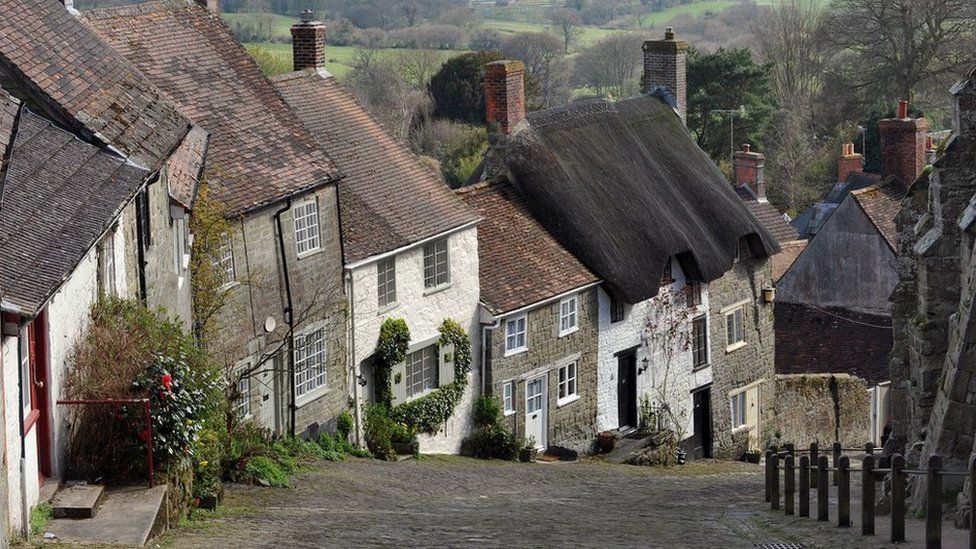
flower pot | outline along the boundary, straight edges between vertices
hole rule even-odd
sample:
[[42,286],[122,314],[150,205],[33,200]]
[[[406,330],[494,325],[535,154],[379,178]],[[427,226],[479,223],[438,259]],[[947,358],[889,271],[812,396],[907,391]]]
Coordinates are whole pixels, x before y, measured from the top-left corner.
[[614,449],[615,445],[616,439],[612,433],[606,431],[599,433],[597,440],[597,445],[601,453],[608,453]]
[[538,451],[537,448],[531,447],[527,447],[521,449],[519,456],[520,461],[524,463],[533,462],[536,460],[537,455]]
[[399,442],[393,441],[392,445],[395,451],[399,455],[412,455],[414,452],[413,444],[410,442]]
[[214,511],[216,510],[220,499],[217,494],[211,494],[207,495],[203,495],[196,499],[199,499],[198,508]]

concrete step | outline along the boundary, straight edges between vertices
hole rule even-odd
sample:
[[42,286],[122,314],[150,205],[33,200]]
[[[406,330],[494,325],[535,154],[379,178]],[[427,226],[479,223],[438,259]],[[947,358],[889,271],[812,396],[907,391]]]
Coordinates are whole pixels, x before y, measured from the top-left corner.
[[95,517],[104,492],[104,486],[96,484],[70,484],[62,487],[56,492],[51,500],[53,518],[88,519]]
[[43,484],[40,488],[39,497],[39,501],[43,502],[50,503],[60,485],[60,479],[51,477],[53,478],[46,478]]
[[134,487],[105,490],[103,501],[96,517],[83,520],[63,519],[55,519],[50,522],[47,531],[52,533],[60,543],[135,546],[144,546],[149,538],[162,532],[165,521],[165,511],[164,502],[168,486],[163,485],[152,488]]

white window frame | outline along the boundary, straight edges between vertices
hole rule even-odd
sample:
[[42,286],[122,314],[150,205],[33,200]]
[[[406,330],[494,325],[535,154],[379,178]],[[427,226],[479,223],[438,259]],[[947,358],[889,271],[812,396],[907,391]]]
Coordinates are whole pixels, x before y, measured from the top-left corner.
[[306,257],[315,253],[321,249],[320,226],[317,201],[314,197],[297,204],[293,207],[293,230],[296,253],[298,258]]
[[578,361],[574,361],[558,368],[557,373],[558,390],[557,395],[557,406],[563,406],[579,399],[578,374]]
[[396,255],[377,261],[377,301],[378,307],[381,312],[388,310],[396,306],[397,302],[396,273]]
[[723,313],[726,333],[726,352],[731,352],[742,347],[746,346],[744,329],[745,325],[745,306],[739,305]]
[[559,307],[559,338],[571,334],[579,329],[578,306],[578,295],[574,294],[560,300]]
[[438,346],[436,344],[426,346],[408,354],[405,359],[404,371],[405,393],[407,399],[412,399],[423,395],[438,388],[439,384],[440,355]]
[[514,381],[507,381],[502,384],[502,396],[503,412],[506,417],[516,413],[515,404],[515,397],[516,385]]
[[[429,242],[423,246],[423,275],[425,292],[429,293],[449,286],[451,282],[450,253],[448,238],[446,237]],[[439,270],[443,266],[443,273]],[[439,280],[443,275],[443,281]]]
[[21,362],[20,366],[21,384],[21,396],[24,406],[23,413],[25,420],[33,409],[31,386],[32,385],[31,374],[32,367],[30,357],[31,353],[30,338],[30,324],[24,324],[21,328],[18,344],[20,346]]
[[734,431],[748,427],[746,418],[747,414],[747,394],[748,390],[743,390],[730,395],[729,401],[730,403],[731,423],[731,429]]
[[250,418],[252,414],[251,405],[251,394],[250,375],[248,371],[250,364],[244,363],[234,371],[237,378],[237,391],[239,395],[237,399],[232,403],[233,409],[239,418],[246,419]]
[[[505,338],[505,351],[504,356],[509,356],[523,352],[528,350],[528,337],[527,328],[528,320],[526,314],[522,314],[506,320],[504,336]],[[514,326],[514,332],[509,330],[510,325]],[[521,336],[521,342],[519,342],[519,336]],[[521,322],[521,329],[518,328]]]
[[236,283],[236,269],[234,259],[233,248],[230,242],[224,242],[218,249],[214,268],[221,278],[222,282],[222,288],[228,287]]
[[304,330],[301,334],[295,334],[295,347],[294,352],[295,389],[296,401],[309,400],[315,394],[328,389],[327,376],[327,344],[324,326],[319,326]]

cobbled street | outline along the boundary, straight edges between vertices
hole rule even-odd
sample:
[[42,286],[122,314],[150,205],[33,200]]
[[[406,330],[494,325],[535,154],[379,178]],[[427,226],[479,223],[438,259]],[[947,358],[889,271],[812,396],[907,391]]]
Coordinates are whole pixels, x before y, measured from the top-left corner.
[[439,456],[396,463],[351,459],[342,462],[317,464],[295,478],[293,489],[232,486],[218,516],[194,519],[186,528],[169,534],[155,544],[165,547],[356,547],[368,546],[435,547],[481,546],[494,547],[690,547],[725,548],[765,546],[818,548],[885,547],[885,535],[862,539],[857,528],[839,529],[830,524],[773,514],[763,502],[761,466],[741,463],[706,462],[668,469],[616,465],[594,460],[555,464],[522,464]]

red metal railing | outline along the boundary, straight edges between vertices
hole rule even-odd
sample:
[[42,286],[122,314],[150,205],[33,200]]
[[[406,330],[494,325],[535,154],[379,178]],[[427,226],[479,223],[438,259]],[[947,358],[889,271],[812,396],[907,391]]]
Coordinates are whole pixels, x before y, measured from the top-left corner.
[[151,406],[149,398],[142,398],[140,399],[101,399],[79,400],[58,400],[57,405],[114,405],[143,404],[146,416],[147,442],[147,459],[149,482],[149,488],[154,487],[154,465],[152,444],[153,438],[152,433]]

